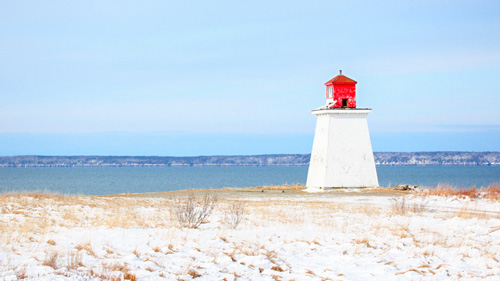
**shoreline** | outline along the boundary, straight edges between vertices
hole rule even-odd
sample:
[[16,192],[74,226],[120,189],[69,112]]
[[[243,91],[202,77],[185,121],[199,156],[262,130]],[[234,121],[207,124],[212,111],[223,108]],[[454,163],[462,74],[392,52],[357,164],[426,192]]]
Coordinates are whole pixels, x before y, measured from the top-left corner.
[[135,193],[114,194],[106,195],[94,195],[97,197],[166,197],[178,194],[197,194],[214,193],[223,195],[226,194],[239,194],[242,196],[255,193],[263,196],[266,194],[274,194],[272,195],[280,194],[284,195],[288,193],[292,193],[297,195],[322,194],[343,194],[378,195],[382,194],[391,195],[400,195],[409,194],[411,190],[397,190],[393,188],[379,187],[355,188],[340,188],[323,190],[323,189],[313,192],[307,191],[305,186],[301,185],[283,185],[281,186],[267,186],[253,187],[237,188],[225,187],[217,189],[188,189],[171,191],[157,192]]

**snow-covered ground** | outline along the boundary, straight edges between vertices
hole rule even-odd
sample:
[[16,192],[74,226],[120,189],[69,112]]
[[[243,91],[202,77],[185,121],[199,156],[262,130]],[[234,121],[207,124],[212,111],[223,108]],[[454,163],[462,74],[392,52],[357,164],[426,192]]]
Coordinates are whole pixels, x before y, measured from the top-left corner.
[[[174,211],[176,204],[182,203],[186,194],[176,193],[163,197],[98,197],[49,195],[45,194],[0,195],[0,280],[15,280],[25,278],[42,280],[317,280],[500,280],[500,202],[483,199],[472,200],[453,197],[421,196],[384,193],[354,192],[304,193],[275,191],[271,192],[219,192],[217,206],[208,221],[197,229],[179,227]],[[230,224],[231,206],[244,206],[244,219],[234,230]],[[182,196],[175,204],[172,196]]]

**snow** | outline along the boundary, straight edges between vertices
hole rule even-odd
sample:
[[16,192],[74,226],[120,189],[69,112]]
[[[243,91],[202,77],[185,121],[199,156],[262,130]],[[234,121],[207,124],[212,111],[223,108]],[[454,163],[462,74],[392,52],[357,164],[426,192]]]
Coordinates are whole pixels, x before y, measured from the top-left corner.
[[[125,279],[150,280],[423,280],[497,280],[500,275],[500,202],[483,199],[476,200],[448,197],[405,195],[405,203],[410,210],[400,214],[392,207],[404,197],[400,194],[381,194],[358,192],[288,193],[268,192],[221,192],[216,210],[205,224],[198,229],[180,228],[172,213],[172,198],[100,197],[46,195],[3,195],[0,204],[0,280],[17,280],[23,278],[42,280],[121,280]],[[225,221],[229,207],[236,199],[245,205],[246,214],[241,224],[234,230]],[[425,207],[411,210],[417,203]]]

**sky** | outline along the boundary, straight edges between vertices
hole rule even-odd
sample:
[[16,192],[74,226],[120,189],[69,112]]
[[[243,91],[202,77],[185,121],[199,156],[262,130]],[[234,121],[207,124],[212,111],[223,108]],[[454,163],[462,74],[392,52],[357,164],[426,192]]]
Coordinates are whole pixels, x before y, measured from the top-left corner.
[[0,1],[0,155],[169,155],[173,156],[311,153],[316,119],[311,110],[325,104],[325,83],[342,69],[345,75],[357,81],[357,106],[372,108],[368,121],[374,151],[500,151],[500,1],[244,1],[140,1]]

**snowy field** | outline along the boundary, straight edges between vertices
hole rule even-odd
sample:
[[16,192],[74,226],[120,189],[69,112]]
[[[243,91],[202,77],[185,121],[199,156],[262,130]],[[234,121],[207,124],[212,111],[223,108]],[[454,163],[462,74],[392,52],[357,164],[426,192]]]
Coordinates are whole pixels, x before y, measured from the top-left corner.
[[[178,213],[186,203],[187,193],[175,193],[159,195],[99,197],[50,195],[46,194],[8,194],[0,196],[0,280],[209,280],[500,280],[500,200],[431,196],[374,191],[311,193],[271,191],[261,192],[237,192],[223,191],[209,193],[218,195],[211,216],[197,228],[180,227]],[[199,192],[194,203],[195,211],[202,205],[203,194]]]

